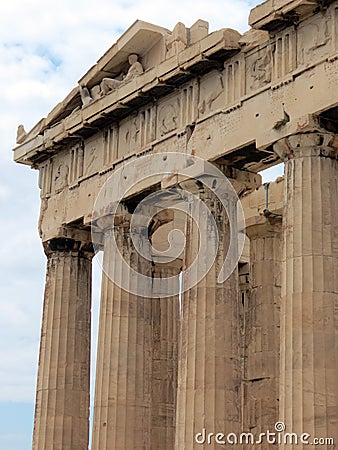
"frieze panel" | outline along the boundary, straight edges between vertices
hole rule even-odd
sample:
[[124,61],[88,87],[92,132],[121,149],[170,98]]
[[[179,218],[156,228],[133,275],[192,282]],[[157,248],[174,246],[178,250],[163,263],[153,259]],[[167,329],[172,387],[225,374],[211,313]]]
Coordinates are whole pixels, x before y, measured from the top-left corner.
[[[71,159],[71,155],[68,147],[53,156],[50,160],[50,167],[46,166],[43,170],[45,173],[41,182],[46,186],[47,192],[50,185],[50,195],[58,194],[70,185],[69,181],[70,175]],[[49,195],[45,195],[47,198]]]
[[207,116],[211,111],[219,109],[223,107],[225,103],[225,95],[223,74],[221,72],[214,70],[209,74],[202,78],[200,84],[200,96],[198,106],[199,117]]
[[169,97],[164,101],[160,103],[158,107],[157,122],[157,138],[160,138],[177,129],[179,125],[179,118],[181,103],[179,96],[176,94]]
[[251,53],[246,56],[246,93],[248,93],[262,88],[270,83],[272,79],[272,54],[270,45],[268,45],[255,51]]
[[137,116],[132,116],[120,122],[119,136],[118,153],[117,158],[120,159],[127,155],[137,152],[140,148],[140,114],[135,115]]
[[298,65],[308,65],[321,59],[332,52],[332,43],[333,39],[332,28],[332,11],[328,11],[324,14],[318,14],[315,16],[300,24],[297,30],[297,55]]
[[64,161],[64,162],[59,161],[59,162],[55,161],[53,165],[54,165],[53,170],[53,192],[56,194],[62,191],[68,184],[68,178],[69,168],[68,164]]
[[84,152],[83,177],[87,177],[99,172],[103,165],[103,132],[100,132],[85,141]]

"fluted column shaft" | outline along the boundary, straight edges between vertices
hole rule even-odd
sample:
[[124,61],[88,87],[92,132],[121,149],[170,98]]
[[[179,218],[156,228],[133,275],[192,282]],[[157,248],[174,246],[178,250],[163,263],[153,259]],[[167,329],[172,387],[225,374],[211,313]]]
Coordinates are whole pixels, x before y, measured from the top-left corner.
[[[276,144],[275,149],[285,160],[285,196],[283,270],[282,285],[280,403],[280,419],[285,423],[287,431],[297,433],[309,433],[311,437],[310,442],[315,437],[333,437],[338,445],[338,330],[337,310],[338,278],[337,192],[337,150],[331,146],[334,142],[334,137],[329,134],[319,132],[293,136]],[[328,449],[334,448],[329,444],[320,447]],[[280,447],[286,449],[293,448],[290,444]],[[300,443],[297,448],[304,448]]]
[[104,234],[104,255],[98,347],[92,450],[142,450],[150,448],[151,436],[151,385],[152,351],[151,344],[152,332],[151,328],[152,322],[151,298],[139,297],[119,287],[120,282],[124,277],[125,285],[132,282],[130,270],[123,270],[121,261],[113,250],[113,240],[116,239],[117,247],[127,264],[135,270],[151,277],[151,263],[143,260],[133,248],[129,231],[129,223],[127,216],[118,224],[106,226]]
[[[159,449],[174,450],[175,440],[175,423],[177,388],[178,354],[179,299],[177,294],[163,298],[153,298],[152,311],[152,379],[151,383],[152,389],[152,433],[151,450]],[[168,279],[162,282],[168,284],[167,289],[168,293],[175,291],[169,283],[177,283],[177,279],[169,280],[180,272],[181,264],[181,260],[176,260],[169,263],[156,261],[153,267],[153,274],[154,278]]]
[[91,302],[91,260],[93,255],[91,245],[68,239],[58,238],[45,243],[45,248],[48,258],[40,350],[33,442],[33,450],[87,450],[89,435],[89,402],[90,380],[90,346],[91,324],[90,318]]
[[[252,432],[257,438],[260,433],[265,433],[269,430],[275,432],[275,425],[279,417],[279,362],[280,344],[279,340],[280,318],[282,235],[281,218],[270,219],[262,217],[253,220],[247,224],[246,232],[250,240],[250,295],[246,312],[244,333],[246,355],[244,369],[244,430]],[[265,442],[252,447],[253,448],[268,449],[270,445]]]
[[[186,450],[220,447],[215,441],[216,433],[239,432],[241,415],[240,410],[240,323],[238,297],[238,274],[236,269],[224,283],[218,283],[217,278],[225,259],[229,243],[229,227],[227,218],[220,203],[214,195],[201,189],[199,195],[214,216],[218,231],[218,242],[209,226],[201,208],[197,215],[199,223],[195,224],[193,220],[188,220],[186,236],[187,241],[185,259],[183,270],[193,262],[203,241],[207,250],[204,254],[198,254],[198,266],[200,270],[208,266],[210,256],[215,249],[216,258],[210,270],[201,281],[182,295],[182,305],[179,348],[178,393],[177,406],[175,450]],[[207,433],[214,433],[212,440],[208,445],[206,440],[203,445],[203,428]],[[198,236],[198,227],[206,223],[206,229]],[[196,442],[197,433],[202,433],[198,438],[200,443]],[[183,279],[183,289],[187,280]]]

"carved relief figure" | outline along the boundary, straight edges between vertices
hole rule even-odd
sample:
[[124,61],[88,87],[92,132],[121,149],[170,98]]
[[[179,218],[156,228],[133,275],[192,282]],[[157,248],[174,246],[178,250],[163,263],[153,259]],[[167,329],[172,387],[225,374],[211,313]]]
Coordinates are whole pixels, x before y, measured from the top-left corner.
[[130,66],[126,76],[122,78],[122,80],[110,78],[103,78],[103,79],[100,85],[101,91],[103,95],[106,95],[108,92],[117,88],[122,84],[127,82],[131,80],[144,72],[142,64],[138,60],[138,55],[134,54],[130,54],[128,59]]
[[57,169],[54,178],[54,186],[55,192],[59,192],[60,191],[65,187],[67,186],[68,168],[68,166],[64,164],[60,164]]
[[139,125],[137,120],[134,120],[130,125],[129,129],[126,132],[125,137],[125,141],[130,151],[134,149],[134,148],[138,143],[139,131],[140,133]]
[[162,136],[176,129],[177,127],[178,121],[178,117],[177,108],[175,104],[166,104],[160,109],[159,114],[159,132],[160,136]]
[[79,86],[80,90],[80,94],[83,106],[86,106],[93,101],[93,98],[92,98],[88,89],[86,86],[81,85]]
[[[100,90],[100,85],[96,85],[90,90],[85,86],[81,85],[79,86],[82,105],[82,106],[86,106],[95,100],[101,97],[102,95],[101,88]],[[74,112],[76,111],[80,108],[78,107],[71,112]]]
[[316,24],[314,25],[316,29],[316,32],[314,33],[315,39],[313,46],[309,48],[308,53],[312,52],[318,48],[325,46],[331,39],[330,33],[328,25],[328,20],[325,20],[324,25],[325,26],[320,26]]
[[96,158],[96,147],[94,146],[92,147],[86,148],[86,155],[84,169],[84,173],[85,175],[89,175],[93,170],[93,168]]
[[222,75],[218,75],[213,86],[213,87],[209,92],[209,88],[207,91],[206,95],[202,97],[198,105],[198,110],[200,114],[204,114],[205,112],[210,111],[215,100],[220,97],[220,96],[224,91],[224,85]]
[[316,60],[322,58],[330,52],[330,47],[328,44],[332,41],[331,28],[331,23],[332,17],[329,15],[319,17],[316,16],[311,19],[311,23],[307,23],[297,29],[297,51],[299,64],[312,64]]
[[251,67],[251,74],[252,80],[251,85],[251,89],[257,89],[271,82],[271,71],[272,67],[271,60],[271,54],[270,49],[266,48],[262,52],[257,55],[261,55],[256,58]]
[[96,85],[91,89],[90,94],[93,100],[95,100],[101,97],[102,95],[100,87],[100,85]]

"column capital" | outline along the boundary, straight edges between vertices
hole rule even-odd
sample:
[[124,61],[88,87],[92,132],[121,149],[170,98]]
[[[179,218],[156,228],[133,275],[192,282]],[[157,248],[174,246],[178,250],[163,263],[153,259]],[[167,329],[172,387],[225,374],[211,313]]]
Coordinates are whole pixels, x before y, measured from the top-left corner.
[[262,237],[273,236],[282,232],[282,216],[278,217],[270,217],[261,216],[257,217],[251,217],[246,223],[246,232],[247,236],[251,239]]
[[101,217],[95,219],[95,223],[99,230],[100,231],[106,232],[115,228],[127,228],[130,226],[131,214],[125,208],[121,209],[119,207],[116,213],[107,214]]
[[120,211],[115,214],[108,214],[102,217],[98,218],[95,222],[96,226],[100,232],[106,233],[110,233],[115,229],[124,229],[124,231],[129,231],[134,234],[139,234],[146,235],[148,230],[147,221],[148,217],[145,215],[136,213],[132,214],[126,211]]
[[227,178],[228,178],[236,192],[240,196],[245,192],[254,190],[262,185],[262,176],[257,173],[244,170],[237,169],[233,167],[223,164],[217,164],[217,166]]
[[93,245],[91,241],[82,241],[70,238],[62,237],[56,237],[43,243],[44,250],[47,257],[51,256],[58,253],[67,253],[75,255],[84,258],[88,259],[92,259],[94,255]]
[[275,152],[284,162],[299,157],[322,157],[334,159],[337,159],[338,155],[338,136],[324,131],[315,131],[308,133],[303,133],[295,134],[277,141],[274,145],[273,148]]
[[125,203],[121,202],[112,202],[107,204],[107,206],[97,206],[93,212],[92,217],[92,225],[98,232],[107,231],[116,227],[126,226],[129,224],[131,215]]
[[[229,181],[232,185],[235,191],[238,196],[242,195],[244,192],[251,191],[261,186],[262,182],[262,178],[260,174],[248,171],[238,169],[228,166],[224,164],[217,164],[213,164],[218,168]],[[186,189],[196,195],[205,194],[206,189],[203,183],[203,178],[200,180],[191,178],[193,179],[184,180],[179,183],[179,186],[184,189]]]

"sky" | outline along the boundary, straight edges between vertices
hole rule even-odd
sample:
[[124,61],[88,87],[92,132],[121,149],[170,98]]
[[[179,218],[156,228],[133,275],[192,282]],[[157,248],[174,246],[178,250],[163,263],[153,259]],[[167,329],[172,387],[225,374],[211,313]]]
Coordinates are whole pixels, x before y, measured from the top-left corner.
[[[45,272],[45,258],[37,231],[37,223],[39,211],[39,191],[37,185],[37,171],[13,162],[12,149],[15,145],[16,131],[19,124],[23,124],[27,131],[43,117],[75,87],[79,79],[137,18],[171,29],[180,21],[189,27],[198,19],[208,20],[211,31],[226,27],[243,32],[248,29],[247,20],[250,9],[258,2],[241,0],[173,1],[165,3],[152,0],[98,0],[94,2],[86,0],[60,0],[53,2],[46,0],[11,0],[2,4],[0,19],[0,83],[1,88],[0,117],[0,229],[2,240],[0,248],[0,450],[30,450],[31,440],[39,341]],[[98,263],[94,260],[93,307],[93,363],[95,359],[96,338],[100,285],[100,271]],[[281,169],[270,171],[266,179],[274,179]]]

